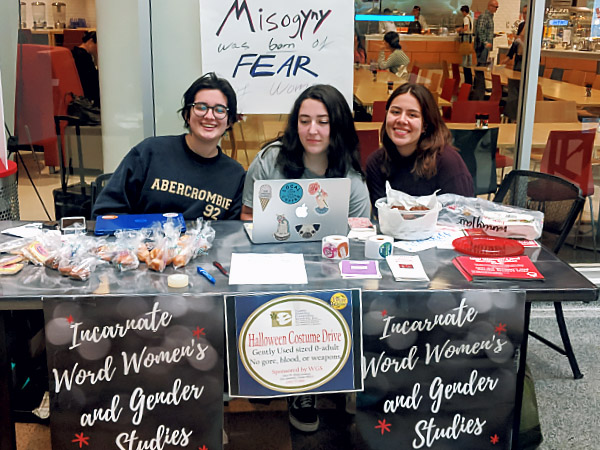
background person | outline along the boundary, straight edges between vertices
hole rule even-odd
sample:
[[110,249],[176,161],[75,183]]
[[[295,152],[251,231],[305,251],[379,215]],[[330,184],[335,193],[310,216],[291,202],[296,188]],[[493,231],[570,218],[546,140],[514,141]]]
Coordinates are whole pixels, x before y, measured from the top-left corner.
[[392,188],[414,196],[430,195],[439,189],[441,194],[450,193],[466,196],[473,196],[474,188],[471,176],[462,158],[451,145],[452,138],[449,130],[443,121],[436,103],[428,89],[421,85],[406,83],[396,89],[391,95],[386,104],[386,115],[381,132],[383,146],[373,153],[367,160],[367,183],[373,207],[378,199],[386,196],[385,184],[388,180]]
[[277,179],[301,179],[347,177],[351,179],[351,191],[349,217],[369,217],[370,213],[369,197],[362,170],[360,166],[358,150],[358,139],[354,126],[350,109],[345,99],[337,89],[329,85],[315,85],[306,89],[294,103],[283,136],[266,144],[251,163],[246,178],[243,195],[242,220],[252,220],[254,182],[258,180]]
[[500,64],[506,64],[514,57],[514,61],[513,70],[517,71],[521,71],[523,48],[525,40],[525,23],[527,15],[527,5],[524,5],[522,9],[522,20],[518,25],[515,38],[507,54]]
[[86,31],[82,38],[82,44],[76,47],[71,50],[83,90],[84,96],[94,103],[95,106],[100,106],[99,76],[95,61],[97,60],[97,37],[95,31],[89,32]]
[[[380,33],[386,33],[390,31],[396,31],[396,25],[394,22],[390,21],[380,21],[379,24],[380,29]],[[392,11],[388,8],[386,8],[382,11],[384,15],[391,15]]]
[[[467,43],[471,46],[471,50],[472,50],[473,32],[473,26],[472,19],[470,15],[470,11],[468,5],[463,5],[460,9],[461,13],[463,16],[463,26],[456,28],[460,35],[460,39],[461,43]],[[468,67],[472,65],[472,52],[464,55],[463,53],[462,62],[464,67]]]
[[494,22],[493,17],[498,8],[498,0],[490,0],[488,3],[487,8],[477,19],[475,23],[474,36],[474,46],[477,58],[477,66],[484,66],[488,63],[488,58],[493,46],[494,30]]
[[130,150],[116,170],[107,185],[100,194],[93,208],[93,216],[115,213],[127,213],[131,214],[181,212],[187,221],[201,217],[212,220],[223,219],[239,219],[245,172],[240,164],[223,153],[218,143],[227,129],[237,121],[237,102],[235,92],[227,80],[218,77],[213,73],[208,73],[192,83],[183,96],[183,106],[180,113],[189,132],[184,135],[152,137],[146,139]]
[[414,21],[409,24],[408,31],[409,34],[415,34],[428,33],[429,29],[427,22],[425,18],[421,13],[421,9],[419,5],[415,5],[411,14],[415,17]]
[[384,50],[381,50],[378,59],[378,67],[381,69],[389,69],[391,73],[396,73],[402,72],[401,68],[407,66],[410,61],[409,57],[402,51],[402,48],[399,42],[399,34],[395,31],[389,31],[384,36],[384,41],[388,49],[392,51],[391,55],[386,60]]

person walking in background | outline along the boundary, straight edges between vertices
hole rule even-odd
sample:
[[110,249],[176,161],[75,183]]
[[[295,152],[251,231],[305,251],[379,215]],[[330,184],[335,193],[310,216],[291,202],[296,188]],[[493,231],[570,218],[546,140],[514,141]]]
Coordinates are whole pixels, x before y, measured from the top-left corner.
[[[498,0],[488,0],[487,9],[476,19],[474,30],[474,48],[477,60],[477,66],[486,66],[493,46],[494,32],[494,22],[493,17],[498,8]],[[484,73],[480,71],[476,71],[473,89],[473,100],[483,100],[485,95],[485,78]]]
[[475,23],[474,37],[475,39],[475,45],[474,45],[477,58],[477,66],[483,66],[487,65],[489,55],[493,47],[494,29],[494,22],[493,17],[498,8],[498,0],[490,0],[488,3],[487,8],[478,18]]
[[[461,45],[467,44],[469,45],[465,45],[465,52],[462,57],[462,64],[464,67],[468,67],[472,65],[472,52],[473,30],[473,25],[471,17],[469,8],[467,5],[463,5],[460,9],[463,16],[463,23],[462,27],[458,27],[457,30],[459,32],[460,36]],[[467,48],[469,49],[469,53],[465,53]]]
[[85,32],[82,39],[82,44],[72,49],[72,53],[78,73],[85,97],[94,103],[95,106],[100,106],[100,95],[98,71],[96,66],[97,54],[97,40],[96,31]]
[[384,36],[384,41],[388,49],[392,51],[391,55],[386,60],[384,50],[381,49],[378,60],[378,67],[381,69],[388,69],[393,73],[400,75],[402,75],[403,70],[409,63],[410,61],[409,57],[402,51],[402,48],[399,42],[399,37],[397,31],[389,31]]

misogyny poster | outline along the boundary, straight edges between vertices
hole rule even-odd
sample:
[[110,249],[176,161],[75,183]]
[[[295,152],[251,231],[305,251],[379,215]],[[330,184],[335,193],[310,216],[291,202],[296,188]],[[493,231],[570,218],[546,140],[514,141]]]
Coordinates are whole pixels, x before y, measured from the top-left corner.
[[315,84],[330,84],[336,86],[352,106],[354,5],[351,0],[308,0],[300,2],[269,0],[227,0],[220,2],[200,0],[202,67],[204,72],[213,71],[231,82],[238,96],[238,109],[244,113],[289,113],[293,102],[304,89]]

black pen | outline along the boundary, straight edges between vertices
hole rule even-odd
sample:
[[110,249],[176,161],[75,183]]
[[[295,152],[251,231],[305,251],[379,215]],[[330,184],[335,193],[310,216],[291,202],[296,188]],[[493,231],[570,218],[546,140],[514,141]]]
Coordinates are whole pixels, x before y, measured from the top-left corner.
[[217,261],[213,261],[213,264],[224,276],[228,277],[228,273],[226,269],[218,262]]

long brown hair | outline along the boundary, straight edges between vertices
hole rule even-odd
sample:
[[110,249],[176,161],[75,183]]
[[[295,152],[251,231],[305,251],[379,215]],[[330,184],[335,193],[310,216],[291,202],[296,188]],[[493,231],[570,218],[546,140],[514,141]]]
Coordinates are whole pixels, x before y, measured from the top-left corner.
[[[406,83],[399,86],[390,96],[386,104],[386,112],[395,98],[403,94],[410,93],[418,102],[420,106],[423,125],[423,132],[417,144],[415,164],[411,172],[422,178],[430,179],[437,173],[437,157],[446,145],[450,145],[452,138],[451,134],[440,114],[437,103],[428,89],[420,84]],[[381,129],[381,139],[386,152],[382,168],[383,174],[390,175],[391,161],[391,156],[397,154],[398,150],[386,132],[387,113]]]

